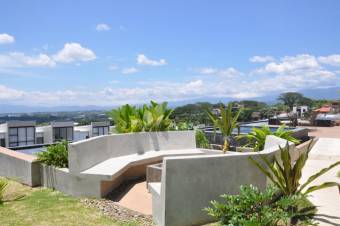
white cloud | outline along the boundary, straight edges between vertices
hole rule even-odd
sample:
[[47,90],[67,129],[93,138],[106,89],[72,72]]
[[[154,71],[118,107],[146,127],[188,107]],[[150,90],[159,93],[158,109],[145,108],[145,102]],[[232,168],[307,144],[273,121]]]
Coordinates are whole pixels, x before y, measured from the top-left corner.
[[333,54],[335,55],[323,56],[318,57],[318,59],[321,63],[334,66],[340,66],[340,54]]
[[212,75],[216,75],[218,76],[230,78],[240,76],[244,74],[240,72],[239,71],[232,67],[227,68],[223,69],[219,69],[210,67],[205,67],[207,68],[199,68],[197,71],[202,74]]
[[317,60],[314,56],[306,54],[299,54],[301,55],[291,56],[286,56],[282,58],[279,62],[272,62],[265,65],[265,67],[257,69],[257,72],[262,73],[287,73],[298,70],[314,70],[320,68],[320,66]]
[[26,67],[24,66],[31,67],[51,67],[55,66],[55,63],[52,58],[45,54],[41,54],[32,56],[28,56],[23,53],[19,52],[10,52],[10,53],[2,55],[0,55],[0,67],[4,68],[19,67]]
[[19,98],[23,96],[24,92],[14,89],[10,88],[0,84],[0,100],[14,100]]
[[152,60],[148,58],[143,54],[138,54],[137,57],[137,63],[141,65],[158,66],[166,65],[168,63],[164,60],[166,59],[161,59],[157,61],[158,60]]
[[63,48],[58,53],[53,55],[49,55],[41,53],[37,55],[27,55],[21,52],[11,52],[4,54],[0,54],[0,68],[26,67],[52,67],[59,63],[75,63],[89,61],[96,59],[96,56],[92,50],[83,47],[77,43],[66,43]]
[[90,61],[96,59],[96,56],[93,51],[87,48],[82,47],[79,43],[65,43],[64,48],[60,50],[57,54],[53,56],[53,58],[56,62],[67,63],[71,63],[77,61],[85,61],[83,62]]
[[102,24],[97,24],[96,29],[98,31],[107,31],[111,29],[111,28],[108,24],[100,23]]
[[254,63],[263,63],[275,61],[275,58],[271,56],[254,56],[249,59],[249,60]]
[[201,68],[197,70],[199,73],[204,74],[213,74],[217,73],[218,70],[214,68],[208,67],[204,68]]
[[15,42],[15,38],[12,36],[6,33],[2,33],[1,35],[0,33],[0,44],[9,44]]
[[138,71],[138,69],[134,67],[129,67],[131,68],[126,68],[122,69],[121,73],[124,74],[131,74],[139,72]]

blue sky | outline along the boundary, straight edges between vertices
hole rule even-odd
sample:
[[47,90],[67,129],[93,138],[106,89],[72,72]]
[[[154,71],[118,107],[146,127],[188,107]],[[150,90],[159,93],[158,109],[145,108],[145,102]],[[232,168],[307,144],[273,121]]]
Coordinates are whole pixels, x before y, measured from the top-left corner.
[[303,89],[335,86],[339,85],[340,63],[340,30],[338,24],[340,20],[340,1],[187,1],[12,1],[3,0],[0,4],[0,103],[55,106],[60,105],[110,105],[147,102],[151,99],[162,101],[185,100],[206,97],[222,97],[245,98],[259,97],[274,92],[294,91]]

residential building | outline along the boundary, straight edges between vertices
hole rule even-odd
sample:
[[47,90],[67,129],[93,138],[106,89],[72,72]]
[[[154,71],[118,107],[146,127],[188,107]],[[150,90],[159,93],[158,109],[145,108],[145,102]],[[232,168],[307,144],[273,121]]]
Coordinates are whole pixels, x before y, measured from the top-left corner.
[[36,132],[35,134],[36,123],[33,121],[9,121],[5,123],[0,125],[0,146],[7,147],[13,147],[30,146],[35,144],[36,142]]

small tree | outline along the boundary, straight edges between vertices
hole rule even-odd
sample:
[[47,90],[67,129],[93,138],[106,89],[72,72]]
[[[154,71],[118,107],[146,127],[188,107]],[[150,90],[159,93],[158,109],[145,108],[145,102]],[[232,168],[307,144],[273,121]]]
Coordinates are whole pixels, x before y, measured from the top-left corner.
[[207,111],[210,118],[214,126],[215,132],[218,128],[223,136],[224,141],[223,150],[224,153],[230,150],[231,144],[235,142],[234,141],[232,135],[233,131],[235,128],[239,128],[239,124],[237,121],[239,117],[241,110],[240,108],[233,116],[232,107],[232,103],[229,103],[226,109],[222,104],[220,108],[221,117],[216,116],[213,112],[209,111]]

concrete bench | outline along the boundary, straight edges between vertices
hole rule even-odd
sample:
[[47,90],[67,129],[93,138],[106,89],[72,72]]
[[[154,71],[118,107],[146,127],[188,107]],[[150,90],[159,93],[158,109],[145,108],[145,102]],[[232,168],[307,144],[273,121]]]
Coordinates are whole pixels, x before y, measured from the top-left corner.
[[82,175],[88,175],[97,176],[104,180],[112,180],[120,176],[130,168],[135,166],[142,165],[148,165],[152,163],[162,161],[163,157],[174,156],[196,155],[200,154],[204,154],[204,152],[198,149],[183,149],[179,150],[175,150],[155,151],[148,151],[142,154],[134,154],[130,155],[111,158],[100,163],[88,169],[81,172]]
[[101,192],[100,196],[103,196],[119,185],[124,180],[130,179],[141,176],[145,176],[147,165],[161,162],[164,157],[175,156],[182,156],[206,154],[205,150],[196,148],[195,131],[170,131],[168,132],[147,132],[124,134],[115,134],[96,137],[81,141],[69,144],[69,173],[78,177],[100,182],[101,184]]

